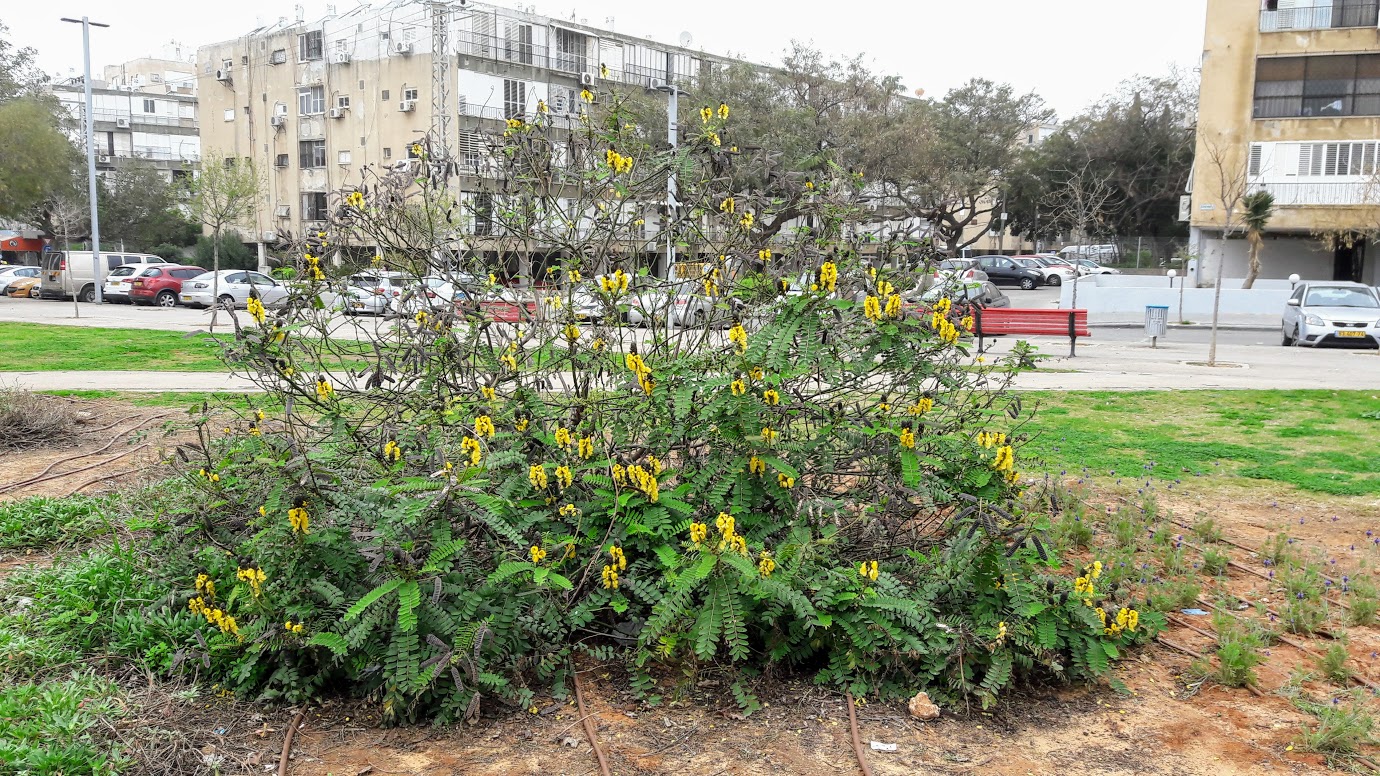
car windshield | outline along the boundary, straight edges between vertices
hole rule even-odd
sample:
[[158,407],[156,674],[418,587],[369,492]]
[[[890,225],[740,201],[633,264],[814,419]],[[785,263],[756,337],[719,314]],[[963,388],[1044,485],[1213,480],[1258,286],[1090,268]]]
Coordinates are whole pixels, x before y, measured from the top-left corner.
[[133,275],[136,271],[137,267],[129,265],[122,265],[114,269],[109,273],[108,277],[120,277]]
[[1314,287],[1309,289],[1304,304],[1309,307],[1339,307],[1376,308],[1380,307],[1380,301],[1371,293],[1363,289],[1344,287]]
[[946,260],[939,263],[938,269],[945,270],[966,269],[970,266],[970,262],[965,260]]

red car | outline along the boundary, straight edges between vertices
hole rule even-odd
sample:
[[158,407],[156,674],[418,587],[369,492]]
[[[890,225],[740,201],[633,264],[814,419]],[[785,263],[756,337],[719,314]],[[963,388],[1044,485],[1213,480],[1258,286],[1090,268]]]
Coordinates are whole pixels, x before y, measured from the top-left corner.
[[182,285],[184,280],[204,274],[206,270],[193,266],[166,265],[146,269],[141,277],[136,278],[130,282],[129,293],[131,302],[138,305],[156,304],[161,307],[171,308],[177,306]]

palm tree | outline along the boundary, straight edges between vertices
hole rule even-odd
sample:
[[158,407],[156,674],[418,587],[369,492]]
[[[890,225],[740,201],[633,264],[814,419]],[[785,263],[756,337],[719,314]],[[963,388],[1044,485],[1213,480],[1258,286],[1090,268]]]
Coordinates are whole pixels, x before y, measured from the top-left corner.
[[1262,235],[1268,222],[1273,217],[1274,197],[1268,191],[1260,190],[1247,195],[1242,199],[1243,213],[1242,219],[1249,245],[1249,270],[1243,286],[1244,290],[1251,288],[1261,269],[1259,255],[1263,242]]

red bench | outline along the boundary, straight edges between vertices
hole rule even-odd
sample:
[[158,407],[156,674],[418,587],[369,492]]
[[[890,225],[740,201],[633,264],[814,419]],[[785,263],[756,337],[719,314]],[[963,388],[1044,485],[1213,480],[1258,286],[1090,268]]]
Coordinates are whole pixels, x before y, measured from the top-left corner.
[[979,353],[984,351],[983,337],[1011,334],[1066,336],[1070,338],[1070,358],[1076,355],[1076,338],[1091,336],[1087,323],[1087,310],[990,308],[986,309],[975,308],[973,312],[975,323],[974,333],[979,343]]

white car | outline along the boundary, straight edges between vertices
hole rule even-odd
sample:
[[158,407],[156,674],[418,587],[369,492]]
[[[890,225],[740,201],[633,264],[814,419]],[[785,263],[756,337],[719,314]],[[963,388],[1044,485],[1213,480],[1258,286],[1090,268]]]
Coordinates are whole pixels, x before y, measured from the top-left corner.
[[41,270],[39,267],[18,265],[7,265],[5,266],[0,266],[0,296],[4,296],[4,291],[8,286],[10,282],[22,278],[34,278],[40,276]]
[[106,279],[102,286],[102,298],[104,302],[114,304],[131,304],[130,284],[134,279],[148,275],[151,270],[164,265],[146,264],[127,264],[115,268],[106,275]]
[[1313,346],[1335,344],[1380,347],[1380,299],[1370,287],[1357,283],[1334,281],[1313,281],[1301,283],[1287,301],[1282,318],[1283,345]]
[[1103,274],[1121,274],[1119,270],[1111,267],[1104,266],[1090,259],[1079,259],[1076,263],[1080,276],[1096,275]]
[[402,273],[393,271],[367,271],[354,274],[346,279],[342,292],[337,294],[340,309],[347,315],[359,314],[380,316],[396,309],[398,299],[402,296],[405,277]]
[[1044,277],[1044,284],[1051,286],[1061,286],[1064,282],[1073,280],[1076,273],[1072,268],[1066,265],[1045,263],[1039,256],[1015,256],[1011,259],[1021,266],[1041,272]]
[[218,284],[213,282],[217,273],[208,272],[184,281],[179,299],[184,304],[191,307],[204,308],[217,304],[227,307],[244,307],[251,296],[257,296],[265,306],[276,306],[283,303],[288,293],[284,284],[262,273],[244,270],[220,270]]

